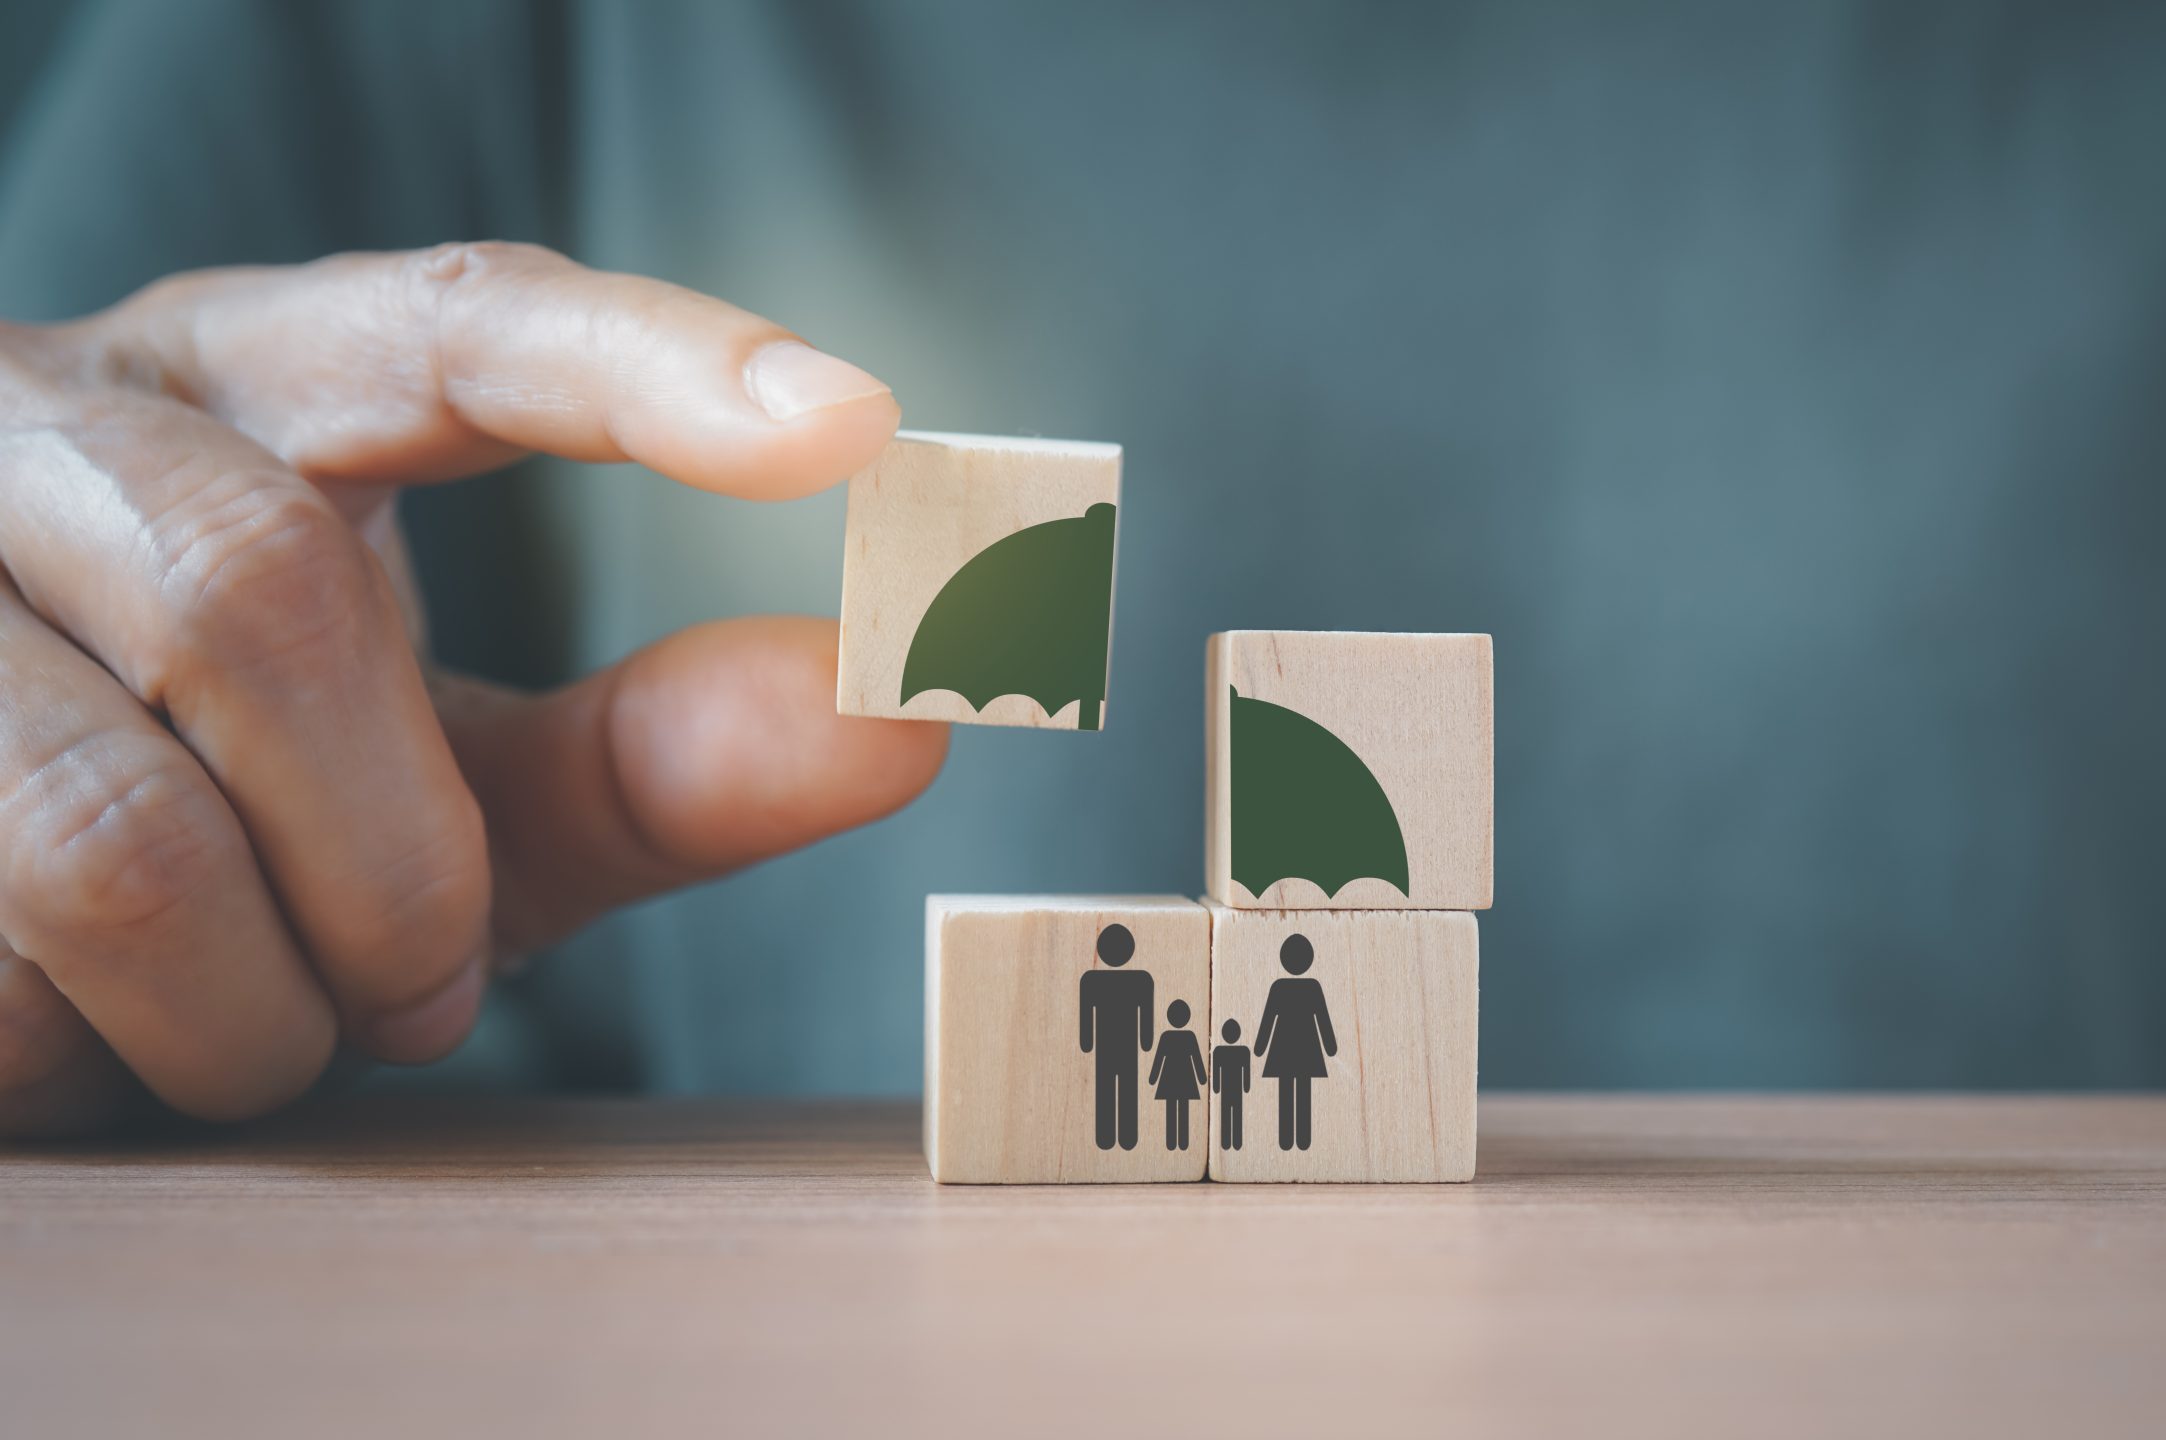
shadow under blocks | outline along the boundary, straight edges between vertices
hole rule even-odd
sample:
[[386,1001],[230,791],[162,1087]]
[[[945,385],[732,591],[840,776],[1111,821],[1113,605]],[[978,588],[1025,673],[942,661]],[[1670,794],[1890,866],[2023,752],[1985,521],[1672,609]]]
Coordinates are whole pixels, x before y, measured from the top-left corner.
[[[1493,656],[1489,635],[1235,630],[1208,637],[1205,656],[1205,900],[1171,896],[942,896],[927,899],[924,1144],[933,1179],[950,1183],[1465,1181],[1475,1174],[1479,911],[1491,905],[1493,856]],[[908,433],[852,484],[846,528],[839,711],[1090,731],[1104,726],[1121,463],[1118,446]]]

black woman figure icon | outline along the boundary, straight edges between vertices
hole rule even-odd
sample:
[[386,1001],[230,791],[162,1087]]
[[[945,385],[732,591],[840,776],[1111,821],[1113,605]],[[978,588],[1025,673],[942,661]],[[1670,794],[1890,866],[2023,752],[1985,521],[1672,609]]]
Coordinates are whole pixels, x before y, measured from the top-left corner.
[[1338,1051],[1322,984],[1306,975],[1315,958],[1312,944],[1304,935],[1294,934],[1280,946],[1280,964],[1286,974],[1272,983],[1254,1045],[1255,1054],[1264,1060],[1263,1077],[1278,1079],[1278,1148],[1309,1150],[1312,1136],[1312,1081],[1327,1077],[1326,1059]]

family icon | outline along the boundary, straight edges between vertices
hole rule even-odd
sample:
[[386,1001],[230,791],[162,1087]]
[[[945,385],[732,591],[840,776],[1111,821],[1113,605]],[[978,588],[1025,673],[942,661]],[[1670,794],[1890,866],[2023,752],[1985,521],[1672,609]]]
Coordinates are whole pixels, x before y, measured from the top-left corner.
[[[1145,1080],[1166,1107],[1166,1149],[1189,1149],[1189,1105],[1208,1089],[1219,1097],[1219,1135],[1222,1149],[1242,1148],[1244,1098],[1252,1085],[1251,1050],[1240,1044],[1240,1022],[1226,1019],[1207,1068],[1198,1037],[1187,1029],[1191,1008],[1179,998],[1167,1005],[1165,1032],[1154,1034],[1155,996],[1150,972],[1127,968],[1136,948],[1128,927],[1112,923],[1098,934],[1095,952],[1105,968],[1085,971],[1079,983],[1079,1041],[1082,1052],[1095,1056],[1094,1113],[1097,1148],[1133,1150],[1138,1142],[1140,1055],[1159,1045]],[[1338,1051],[1322,984],[1306,974],[1314,962],[1313,944],[1297,933],[1281,944],[1280,963],[1286,974],[1271,984],[1252,1053],[1264,1061],[1262,1076],[1278,1080],[1278,1148],[1309,1150],[1312,1138],[1312,1081],[1328,1076],[1326,1060]]]

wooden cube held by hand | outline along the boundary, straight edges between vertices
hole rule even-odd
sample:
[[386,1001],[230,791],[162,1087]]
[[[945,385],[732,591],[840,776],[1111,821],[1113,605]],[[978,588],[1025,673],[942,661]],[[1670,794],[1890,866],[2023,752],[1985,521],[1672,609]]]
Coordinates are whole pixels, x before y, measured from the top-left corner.
[[902,432],[872,466],[849,482],[837,702],[840,714],[1066,729],[1101,729],[1107,687],[1121,452],[1118,445]]

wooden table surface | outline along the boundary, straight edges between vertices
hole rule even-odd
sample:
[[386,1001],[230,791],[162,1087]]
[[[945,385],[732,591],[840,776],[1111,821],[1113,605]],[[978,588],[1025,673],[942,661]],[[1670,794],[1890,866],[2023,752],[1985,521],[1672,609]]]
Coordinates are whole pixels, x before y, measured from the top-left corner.
[[1461,1187],[940,1188],[924,1179],[913,1107],[743,1107],[700,1101],[439,1101],[361,1097],[252,1131],[146,1144],[0,1152],[0,1434],[257,1436],[930,1434],[1583,1435],[2166,1435],[2166,1098],[1485,1098],[1477,1181]]

